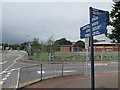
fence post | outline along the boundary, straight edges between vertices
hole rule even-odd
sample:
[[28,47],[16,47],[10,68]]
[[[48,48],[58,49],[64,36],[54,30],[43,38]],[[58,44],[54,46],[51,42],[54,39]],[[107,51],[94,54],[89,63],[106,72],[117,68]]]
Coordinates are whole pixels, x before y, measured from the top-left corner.
[[64,71],[63,60],[62,62],[62,77],[63,75],[63,69]]
[[103,56],[101,52],[101,62],[103,60]]
[[19,84],[20,78],[20,70],[22,69],[18,68],[18,75],[16,88],[17,90],[19,88]]
[[42,63],[41,65],[41,82],[42,80]]

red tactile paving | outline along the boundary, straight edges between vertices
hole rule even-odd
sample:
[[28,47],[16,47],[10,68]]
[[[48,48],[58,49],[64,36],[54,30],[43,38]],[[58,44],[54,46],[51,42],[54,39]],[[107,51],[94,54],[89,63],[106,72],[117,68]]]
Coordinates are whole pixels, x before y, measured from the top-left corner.
[[[90,88],[91,84],[90,85],[91,80],[90,79],[90,75],[86,76],[80,75],[68,75],[70,76],[58,77],[45,80],[39,82],[26,87],[24,88]],[[118,88],[118,72],[108,72],[106,73],[96,73],[95,76],[95,87],[98,88]]]

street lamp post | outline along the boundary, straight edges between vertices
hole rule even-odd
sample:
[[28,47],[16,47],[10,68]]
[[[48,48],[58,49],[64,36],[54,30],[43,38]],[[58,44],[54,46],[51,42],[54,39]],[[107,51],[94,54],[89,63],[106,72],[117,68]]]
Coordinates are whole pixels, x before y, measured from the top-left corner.
[[27,37],[27,43],[26,44],[27,48],[30,48],[25,50],[29,51],[28,52],[28,55],[31,56],[31,49],[29,40],[28,36],[30,35],[26,35]]

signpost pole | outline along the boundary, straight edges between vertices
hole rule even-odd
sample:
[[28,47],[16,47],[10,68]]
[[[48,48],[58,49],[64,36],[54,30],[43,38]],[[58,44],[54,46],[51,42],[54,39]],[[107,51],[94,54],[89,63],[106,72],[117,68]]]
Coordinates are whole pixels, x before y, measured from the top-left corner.
[[94,77],[94,47],[93,42],[92,29],[92,7],[88,8],[90,9],[90,53],[91,67],[91,86],[92,90],[94,90],[95,86],[94,80],[95,82]]
[[88,67],[89,55],[88,54],[89,42],[89,37],[87,38],[85,38],[85,42],[86,54],[86,75],[87,77]]
[[90,14],[90,24],[88,24],[80,28],[81,39],[84,38],[90,37],[90,53],[91,67],[91,86],[92,90],[96,89],[95,88],[95,84],[94,71],[94,51],[93,36],[94,36],[102,34],[104,34],[108,31],[107,30],[106,28],[109,20],[109,12],[107,11],[105,11],[97,9],[91,7],[89,8]]

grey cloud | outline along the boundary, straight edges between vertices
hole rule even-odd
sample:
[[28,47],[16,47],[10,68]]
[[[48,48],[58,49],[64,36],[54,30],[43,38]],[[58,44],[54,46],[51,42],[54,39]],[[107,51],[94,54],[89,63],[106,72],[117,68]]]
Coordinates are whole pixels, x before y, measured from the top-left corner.
[[3,9],[2,15],[3,15],[2,19],[3,19],[2,23],[3,27],[2,31],[3,37],[3,41],[6,42],[8,41],[11,42],[13,41],[14,43],[23,42],[25,41],[26,35],[30,35],[29,39],[32,39],[34,36],[39,37],[39,38],[44,40],[53,35],[55,39],[57,39],[63,37],[73,41],[81,39],[79,37],[79,28],[84,25],[89,23],[89,7],[92,6],[100,9],[111,10],[112,2],[100,3],[91,3],[87,2],[73,3],[41,3],[43,2],[35,3],[28,3],[30,2],[24,3],[16,3],[10,2],[12,3],[3,3],[3,6],[2,11]]

